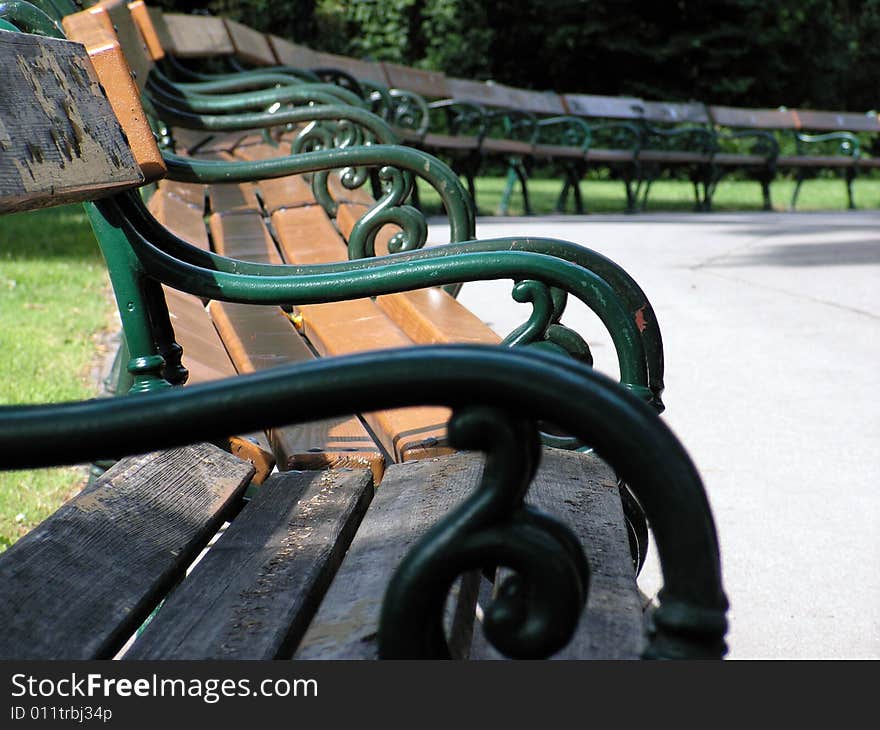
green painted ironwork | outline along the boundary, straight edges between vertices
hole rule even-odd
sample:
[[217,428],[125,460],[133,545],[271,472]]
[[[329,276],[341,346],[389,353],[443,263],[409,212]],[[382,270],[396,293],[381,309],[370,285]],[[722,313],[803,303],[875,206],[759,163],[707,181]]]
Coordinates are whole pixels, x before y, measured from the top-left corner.
[[[383,607],[379,642],[383,657],[436,657],[445,653],[433,640],[453,568],[480,568],[489,563],[523,568],[525,581],[537,580],[544,561],[526,562],[524,545],[552,546],[552,555],[570,560],[563,533],[539,518],[533,521],[521,505],[522,476],[508,482],[504,462],[523,463],[518,451],[534,452],[535,443],[521,422],[540,419],[554,420],[594,448],[631,487],[648,514],[663,572],[664,584],[645,656],[651,658],[718,658],[723,655],[727,603],[722,589],[717,540],[706,496],[696,470],[680,443],[651,408],[590,368],[569,359],[522,350],[464,345],[425,347],[320,360],[154,394],[54,405],[0,407],[0,450],[5,470],[106,459],[295,422],[418,404],[444,405],[456,408],[456,442],[486,450],[493,458],[481,485],[461,509],[447,516],[413,548],[389,585]],[[558,600],[559,615],[570,615],[581,600],[582,576],[574,586],[559,585],[575,573],[568,567],[547,580],[562,592],[535,607],[521,602],[515,591],[503,593],[495,630],[489,638],[504,650],[530,655],[558,644],[560,638],[552,622]],[[475,435],[465,411],[478,404],[513,416],[503,438],[487,428]],[[536,610],[536,630],[523,639],[517,615],[528,620]],[[488,519],[470,520],[489,501]],[[449,538],[465,530],[461,545]]]

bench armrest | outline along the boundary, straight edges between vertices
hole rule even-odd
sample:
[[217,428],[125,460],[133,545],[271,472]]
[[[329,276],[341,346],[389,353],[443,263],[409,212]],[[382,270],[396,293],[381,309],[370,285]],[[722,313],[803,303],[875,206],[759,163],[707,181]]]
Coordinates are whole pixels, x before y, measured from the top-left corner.
[[643,132],[642,148],[686,150],[707,153],[713,152],[715,147],[715,136],[713,130],[702,126],[683,126],[671,128],[664,128],[646,125]]
[[608,147],[629,150],[636,152],[641,148],[643,132],[639,125],[629,122],[610,122],[588,122],[591,132],[591,144],[595,147]]
[[564,115],[537,120],[537,129],[536,142],[551,141],[547,139],[547,134],[553,135],[563,144],[582,148],[586,150],[590,145],[592,137],[592,130],[589,124],[581,118],[573,116]]
[[778,139],[772,132],[757,130],[715,130],[716,152],[720,150],[722,143],[727,142],[737,143],[741,140],[748,142],[752,141],[748,151],[753,154],[764,155],[770,163],[778,157],[780,150]]
[[430,110],[428,104],[421,95],[401,89],[389,89],[389,94],[391,102],[389,121],[396,126],[413,131],[420,139],[428,132],[431,122]]
[[473,135],[481,138],[485,135],[488,121],[486,108],[474,103],[450,99],[428,102],[428,109],[442,111],[448,128],[452,134]]
[[537,116],[527,110],[507,109],[494,109],[486,111],[486,123],[485,136],[492,136],[494,132],[502,138],[525,142],[534,144],[537,134]]
[[860,156],[860,142],[855,134],[848,132],[834,132],[812,135],[799,132],[795,135],[798,153],[803,154],[807,153],[806,145],[825,145],[831,147],[836,147],[836,153],[842,155],[857,158]]

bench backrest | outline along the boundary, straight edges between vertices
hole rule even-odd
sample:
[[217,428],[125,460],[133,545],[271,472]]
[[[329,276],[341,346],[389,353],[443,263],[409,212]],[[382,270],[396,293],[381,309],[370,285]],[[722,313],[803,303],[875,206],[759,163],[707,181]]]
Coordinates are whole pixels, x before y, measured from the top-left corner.
[[[165,176],[166,168],[140,101],[140,93],[153,64],[142,38],[125,7],[110,10],[99,7],[64,17],[62,25],[68,38],[84,45],[99,80],[107,91],[111,106],[126,134],[135,159],[141,168],[145,181],[151,181]],[[130,45],[124,54],[120,44],[123,37],[127,38]],[[129,69],[133,63],[140,70],[137,74]]]
[[734,128],[780,130],[793,130],[798,128],[797,119],[793,111],[785,108],[773,109],[760,109],[717,106],[709,106],[708,110],[712,121],[717,125]]
[[227,19],[223,19],[233,45],[236,56],[241,60],[256,66],[271,66],[276,64],[275,55],[265,35],[241,23]]
[[200,58],[235,54],[235,48],[222,18],[216,17],[189,15],[174,13],[164,13],[164,19],[171,42],[170,54],[182,58]]
[[300,45],[271,34],[266,36],[269,43],[272,48],[276,58],[277,63],[287,66],[304,70],[308,70],[318,67],[317,53],[308,47]]
[[315,52],[315,68],[322,69],[330,69],[345,72],[359,81],[367,81],[387,87],[388,83],[382,64],[378,63],[325,52]]
[[445,75],[441,72],[425,70],[388,62],[382,62],[383,67],[389,87],[413,92],[428,98],[447,98],[451,96]]
[[800,129],[822,132],[844,131],[853,132],[866,132],[875,133],[880,132],[880,121],[875,113],[865,114],[842,112],[794,109],[793,111]]
[[144,177],[109,103],[87,54],[81,45],[72,42],[0,30],[0,150],[0,212],[18,211],[94,199],[143,184]]
[[645,101],[634,97],[616,97],[596,95],[576,94],[564,94],[562,98],[566,111],[571,114],[584,117],[629,120],[642,119]]
[[674,102],[668,102],[642,101],[643,117],[646,121],[681,124],[692,124],[707,125],[711,123],[707,108],[704,104],[697,102],[680,103]]
[[522,89],[492,82],[482,82],[450,77],[446,80],[450,97],[458,101],[465,101],[505,109],[518,109],[536,114],[553,115],[564,114],[565,112],[561,99],[555,92],[542,92]]

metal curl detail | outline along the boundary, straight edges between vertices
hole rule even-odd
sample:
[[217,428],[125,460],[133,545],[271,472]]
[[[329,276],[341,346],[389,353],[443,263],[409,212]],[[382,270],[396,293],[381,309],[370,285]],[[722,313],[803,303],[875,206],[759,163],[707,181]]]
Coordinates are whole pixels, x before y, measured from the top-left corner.
[[536,424],[505,411],[489,407],[470,407],[455,411],[448,428],[450,442],[456,449],[486,451],[486,462],[479,485],[467,499],[432,528],[411,549],[391,579],[383,603],[381,625],[395,627],[395,632],[380,631],[379,653],[381,658],[451,657],[443,629],[443,612],[448,593],[459,574],[489,567],[507,567],[515,572],[500,585],[496,598],[485,610],[484,626],[487,639],[503,654],[516,658],[544,658],[564,647],[574,633],[587,596],[590,569],[579,543],[566,525],[522,503],[541,457]]
[[404,204],[412,191],[414,181],[412,173],[386,165],[379,170],[378,177],[384,191],[383,197],[355,223],[350,233],[348,243],[349,259],[353,260],[375,256],[376,237],[383,227],[390,224],[399,226],[401,230],[392,236],[388,244],[389,253],[397,253],[419,249],[425,245],[428,231],[427,222],[423,214],[413,206]]

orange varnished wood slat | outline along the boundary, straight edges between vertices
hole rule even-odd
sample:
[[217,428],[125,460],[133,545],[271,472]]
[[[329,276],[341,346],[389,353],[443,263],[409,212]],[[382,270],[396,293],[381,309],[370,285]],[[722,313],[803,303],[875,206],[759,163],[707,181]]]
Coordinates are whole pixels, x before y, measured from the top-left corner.
[[153,216],[176,235],[195,246],[204,250],[209,250],[209,243],[202,209],[188,203],[180,197],[165,191],[161,188],[151,197],[148,207]]
[[[380,482],[384,468],[384,457],[356,416],[344,416],[332,419],[271,429],[266,432],[281,469],[306,470],[330,468],[370,468],[376,483]],[[291,363],[313,360],[314,355],[279,307],[233,304],[214,301],[209,304],[210,312],[236,367],[239,372],[253,372]]]
[[[376,303],[416,344],[461,343],[499,344],[501,338],[477,317],[441,288],[429,288],[380,296],[376,298]],[[348,237],[355,222],[367,208],[351,205],[342,205],[337,214],[337,224],[343,236]],[[385,226],[377,238],[377,251],[380,255],[387,251],[387,239],[393,227]]]
[[171,42],[160,8],[148,8],[142,0],[137,0],[128,4],[128,8],[135,23],[154,62],[164,59],[166,48],[171,46]]
[[164,177],[167,170],[140,101],[140,93],[119,43],[112,30],[108,30],[102,20],[107,18],[106,13],[97,14],[84,11],[65,17],[62,22],[68,38],[81,43],[86,47],[94,69],[120,124],[125,132],[133,154],[147,182]]
[[[411,346],[413,342],[370,298],[351,301],[313,305],[303,305],[300,309],[305,334],[321,356],[334,356],[372,350]],[[365,414],[364,418],[396,461],[427,457],[452,452],[445,442],[445,424],[450,414],[446,408],[418,407]],[[280,210],[271,217],[286,259],[293,264],[313,264],[345,259],[344,242],[327,219],[322,225],[318,214],[323,215],[323,209],[316,207]],[[302,232],[311,229],[315,234]]]
[[257,263],[279,264],[283,263],[272,238],[265,226],[259,213],[242,212],[234,215],[213,214],[208,218],[215,251],[221,255]]
[[[188,384],[203,383],[236,375],[236,370],[201,300],[197,297],[167,287],[163,287],[176,340],[183,348],[182,362],[189,371]],[[261,484],[275,466],[275,456],[247,437],[231,436],[220,445],[235,455],[252,463],[257,471],[253,481]]]
[[[343,203],[338,206],[336,218],[337,225],[344,238],[348,239],[355,224],[372,206],[352,203]],[[388,251],[388,245],[391,237],[401,229],[397,226],[390,224],[382,227],[377,234],[375,244],[376,255],[387,255]]]
[[[263,180],[259,182],[259,189],[266,211],[270,214],[284,207],[295,207],[303,205],[311,205],[315,202],[310,185],[301,175],[291,175],[283,177]],[[236,148],[235,157],[250,161],[254,161],[273,158],[285,153],[284,149],[275,148],[267,144],[256,144]]]
[[173,195],[185,201],[190,205],[204,211],[205,204],[206,186],[198,183],[189,183],[164,179],[159,184],[159,188],[166,193]]

